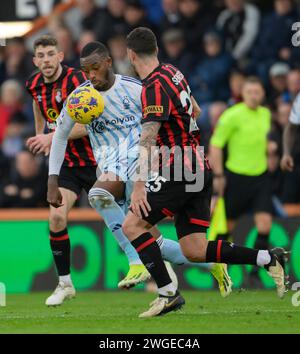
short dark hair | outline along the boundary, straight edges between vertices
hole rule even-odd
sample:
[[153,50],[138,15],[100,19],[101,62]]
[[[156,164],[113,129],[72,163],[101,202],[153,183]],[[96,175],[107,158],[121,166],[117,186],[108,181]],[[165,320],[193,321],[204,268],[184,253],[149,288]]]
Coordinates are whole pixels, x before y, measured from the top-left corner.
[[157,47],[157,40],[155,35],[149,28],[143,27],[139,27],[131,31],[127,37],[127,47],[135,52],[136,54],[141,55],[152,55],[156,53]]
[[33,48],[34,46],[34,51],[38,48],[36,47],[43,46],[41,47],[51,46],[58,47],[58,43],[56,38],[54,36],[48,35],[43,35],[35,40],[34,43]]
[[245,84],[249,83],[258,84],[262,86],[263,89],[264,87],[263,83],[259,77],[253,76],[248,76],[247,78],[246,76]]
[[96,53],[100,55],[104,55],[109,56],[109,52],[107,48],[103,43],[96,41],[89,43],[83,47],[80,54],[80,58],[84,58],[92,54],[92,53]]

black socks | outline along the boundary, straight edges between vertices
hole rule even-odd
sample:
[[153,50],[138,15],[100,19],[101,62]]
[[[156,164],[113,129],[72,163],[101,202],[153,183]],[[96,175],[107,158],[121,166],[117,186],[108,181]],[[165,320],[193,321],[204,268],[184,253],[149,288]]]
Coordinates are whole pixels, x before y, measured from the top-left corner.
[[208,243],[206,255],[206,262],[222,263],[231,264],[244,264],[257,265],[257,258],[258,250],[253,249],[239,246],[236,246],[235,244],[220,240],[218,241],[209,241]]
[[167,270],[161,255],[160,249],[155,239],[150,233],[144,233],[138,237],[138,238],[131,242],[135,248],[138,253],[140,258],[147,269],[157,284],[158,288],[162,288],[172,282],[170,278]]
[[54,232],[50,230],[50,244],[52,251],[55,263],[57,270],[59,276],[67,275],[70,274],[70,242],[67,229],[66,227],[65,229],[59,232]]

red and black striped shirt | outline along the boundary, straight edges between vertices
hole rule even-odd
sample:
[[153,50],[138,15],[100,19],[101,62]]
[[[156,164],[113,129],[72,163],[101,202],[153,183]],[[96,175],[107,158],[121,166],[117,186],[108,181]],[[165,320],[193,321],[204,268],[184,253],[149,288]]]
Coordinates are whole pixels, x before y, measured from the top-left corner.
[[[54,131],[56,127],[56,121],[63,107],[63,103],[71,92],[79,85],[86,81],[86,78],[83,72],[74,68],[63,66],[62,72],[59,78],[55,82],[49,83],[45,83],[43,76],[39,71],[32,74],[26,83],[26,88],[35,101],[47,123],[48,128],[50,131]],[[89,138],[86,136],[82,138],[70,141],[68,143],[63,166],[73,167],[96,166],[96,161],[95,161]]]
[[[171,153],[169,158],[166,164],[173,165],[176,157],[176,151],[175,147],[180,147],[183,160],[183,165],[192,171],[195,171],[195,164],[196,162],[202,171],[205,167],[210,169],[208,162],[204,154],[199,153],[200,139],[200,133],[195,122],[193,112],[193,107],[191,99],[191,91],[187,82],[183,74],[171,64],[161,64],[142,81],[143,85],[142,94],[142,103],[143,115],[142,124],[147,122],[154,121],[162,123],[157,136],[157,144],[160,148],[167,147]],[[190,147],[191,154],[184,154],[185,147]]]

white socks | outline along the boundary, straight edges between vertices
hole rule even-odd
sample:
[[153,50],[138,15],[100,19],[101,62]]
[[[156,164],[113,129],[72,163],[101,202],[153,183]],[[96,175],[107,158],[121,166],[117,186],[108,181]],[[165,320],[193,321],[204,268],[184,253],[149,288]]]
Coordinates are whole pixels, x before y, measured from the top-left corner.
[[257,265],[261,267],[262,267],[270,263],[271,262],[271,258],[270,254],[268,250],[260,250],[258,251],[257,260]]
[[59,281],[61,281],[65,283],[67,285],[73,285],[70,274],[62,276],[59,276]]
[[175,295],[176,291],[177,290],[172,282],[170,284],[163,286],[165,287],[158,288],[158,291],[159,295],[167,296],[171,296]]

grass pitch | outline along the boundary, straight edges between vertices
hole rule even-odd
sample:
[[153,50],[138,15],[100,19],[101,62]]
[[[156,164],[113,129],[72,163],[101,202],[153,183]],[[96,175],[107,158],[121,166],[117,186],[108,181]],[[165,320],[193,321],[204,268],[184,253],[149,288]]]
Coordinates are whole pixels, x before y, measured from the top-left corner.
[[294,307],[291,302],[292,292],[288,294],[284,300],[278,299],[275,291],[236,291],[228,298],[222,299],[218,292],[182,291],[186,301],[184,309],[179,312],[171,313],[166,316],[148,319],[139,319],[137,315],[147,309],[149,303],[155,298],[154,294],[137,291],[117,291],[115,292],[84,292],[78,293],[76,298],[67,302],[62,306],[54,308],[48,308],[43,304],[49,293],[34,293],[27,295],[7,295],[7,307],[0,307],[0,333],[145,333],[260,333],[300,333],[300,307]]

